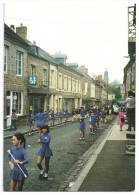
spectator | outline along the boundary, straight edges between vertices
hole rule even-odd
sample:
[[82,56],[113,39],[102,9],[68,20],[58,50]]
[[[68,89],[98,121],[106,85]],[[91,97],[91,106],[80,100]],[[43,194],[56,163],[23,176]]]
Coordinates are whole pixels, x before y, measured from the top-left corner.
[[17,127],[16,124],[16,123],[18,116],[17,118],[16,110],[13,109],[12,112],[11,121],[11,125],[10,130],[11,132],[13,128],[16,132]]
[[127,124],[125,122],[126,112],[124,107],[120,107],[122,108],[119,108],[118,121],[119,126],[120,124],[120,131],[122,131],[122,129],[123,125]]
[[128,124],[128,128],[127,131],[131,131],[132,126],[133,127],[135,132],[135,94],[134,92],[130,90],[129,92],[128,90],[128,96],[124,102],[125,105],[126,103],[126,116]]

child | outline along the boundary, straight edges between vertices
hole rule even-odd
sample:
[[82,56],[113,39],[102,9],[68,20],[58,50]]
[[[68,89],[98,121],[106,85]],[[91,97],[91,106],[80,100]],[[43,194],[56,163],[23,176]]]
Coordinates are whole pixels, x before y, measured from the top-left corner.
[[16,120],[17,122],[18,117],[16,113],[16,110],[13,109],[12,112],[11,120],[11,124],[10,131],[12,131],[13,127],[15,132],[17,128],[16,124]]
[[61,110],[58,114],[58,124],[62,124],[63,112]]
[[34,120],[37,122],[38,132],[38,137],[40,137],[42,132],[41,131],[41,127],[45,125],[45,121],[48,114],[49,116],[49,112],[52,110],[48,110],[47,112],[43,112],[42,108],[41,110],[40,108],[40,112],[35,115],[33,119]]
[[122,131],[122,128],[124,124],[126,124],[125,120],[126,114],[126,112],[124,108],[121,108],[118,115],[118,123],[120,126],[120,131]]
[[51,126],[54,126],[56,118],[55,115],[54,111],[52,111],[50,115],[50,120]]
[[80,132],[80,136],[79,140],[83,139],[84,140],[85,139],[85,135],[86,125],[84,121],[84,118],[81,118],[79,121],[80,125],[80,129],[79,127]]
[[34,122],[34,121],[31,117],[31,115],[29,115],[26,123],[29,133],[28,134],[29,136],[33,134]]
[[93,134],[94,136],[96,129],[97,116],[95,112],[93,113],[92,111],[90,118],[89,123],[90,121],[90,130],[91,134]]
[[101,114],[100,112],[101,122],[103,125],[104,127],[106,118],[107,113],[102,109]]
[[[40,171],[39,179],[40,178],[41,180],[42,176],[43,176],[44,180],[47,180],[48,178],[49,165],[50,157],[54,155],[53,154],[49,146],[51,139],[50,135],[48,134],[49,132],[49,127],[50,126],[46,125],[41,128],[43,133],[40,138],[39,140],[38,138],[38,144],[39,142],[41,147],[37,154],[38,155],[37,160],[37,165]],[[44,173],[43,169],[42,164],[41,166],[42,161],[45,157],[45,172],[44,177],[43,175],[43,171]]]
[[[9,153],[7,157],[7,158],[9,165],[9,166],[11,170],[10,176],[11,180],[10,185],[10,191],[15,191],[16,186],[18,183],[18,191],[22,191],[23,186],[25,179],[25,178],[22,172],[18,166],[17,164],[19,164],[19,165],[25,174],[28,175],[26,168],[25,169],[24,164],[28,163],[29,160],[26,152],[25,147],[26,141],[23,134],[18,132],[14,134],[12,138],[12,143],[14,147],[10,150],[10,151],[15,159],[14,161]],[[24,144],[23,148],[22,145],[22,144]]]
[[65,125],[67,123],[69,115],[70,115],[67,109],[64,113],[65,121]]

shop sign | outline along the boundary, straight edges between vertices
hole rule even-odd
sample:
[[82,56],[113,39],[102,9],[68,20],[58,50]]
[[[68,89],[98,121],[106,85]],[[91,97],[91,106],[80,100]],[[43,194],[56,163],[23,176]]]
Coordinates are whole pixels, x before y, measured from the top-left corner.
[[30,76],[28,81],[30,85],[36,85],[37,81],[37,80],[36,76]]

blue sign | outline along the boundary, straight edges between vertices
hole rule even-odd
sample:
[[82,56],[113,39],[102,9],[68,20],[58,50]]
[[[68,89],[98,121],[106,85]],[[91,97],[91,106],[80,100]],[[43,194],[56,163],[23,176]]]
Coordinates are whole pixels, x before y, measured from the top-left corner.
[[37,80],[36,76],[30,76],[29,79],[29,84],[32,85],[36,85],[37,81]]

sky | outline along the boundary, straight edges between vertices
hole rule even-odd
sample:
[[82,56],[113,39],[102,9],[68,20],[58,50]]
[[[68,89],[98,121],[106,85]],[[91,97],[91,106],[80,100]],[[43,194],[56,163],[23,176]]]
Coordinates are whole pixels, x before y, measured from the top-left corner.
[[[88,70],[90,77],[92,74],[99,75],[104,75],[105,68],[107,68],[109,76],[109,81],[118,80],[122,83],[123,81],[123,69],[127,64],[130,59],[123,56],[128,56],[128,7],[138,3],[136,0],[117,0],[106,1],[82,0],[75,1],[71,0],[67,1],[54,0],[48,1],[31,0],[25,1],[20,0],[16,1],[0,0],[0,19],[0,23],[5,22],[10,28],[10,25],[20,26],[21,23],[26,26],[28,30],[27,39],[31,41],[31,42],[36,41],[36,45],[40,47],[49,53],[52,54],[59,52],[63,53],[67,55],[67,62],[78,63],[79,66],[84,65]],[[3,112],[3,101],[0,101],[1,114]],[[3,50],[3,45],[0,44],[1,57]],[[0,80],[3,84],[3,75],[0,76]],[[3,100],[3,93],[0,93],[0,99]],[[2,35],[0,30],[0,40],[2,40]],[[0,66],[0,73],[2,74],[2,66]],[[0,187],[2,190],[2,184],[0,181]],[[3,9],[1,6],[5,1]],[[2,92],[3,88],[0,88],[0,92]],[[1,143],[0,148],[4,147]],[[3,127],[1,122],[1,124],[1,130]]]
[[123,81],[123,69],[130,59],[123,56],[128,56],[128,7],[133,6],[136,1],[128,1],[124,0],[114,1],[96,1],[90,0],[82,1],[84,0],[72,1],[73,0],[65,1],[52,1],[8,1],[4,1],[4,22],[9,26],[13,24],[15,27],[20,26],[21,23],[28,28],[27,39],[32,42],[35,41],[37,46],[39,46],[50,54],[58,53],[67,54],[67,63],[74,62],[78,64],[78,66],[84,65],[88,70],[90,76],[95,75],[103,75],[106,68],[108,71],[109,81],[118,80],[122,83]]

